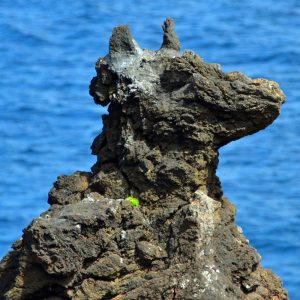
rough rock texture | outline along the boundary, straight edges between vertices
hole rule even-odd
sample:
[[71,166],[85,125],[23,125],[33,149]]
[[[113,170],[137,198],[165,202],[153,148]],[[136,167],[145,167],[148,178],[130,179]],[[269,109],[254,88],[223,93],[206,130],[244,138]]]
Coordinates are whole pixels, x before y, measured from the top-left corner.
[[[141,50],[133,39],[127,26],[115,27],[110,42],[110,53],[96,62],[97,76],[91,81],[90,92],[97,104],[108,105],[108,115],[103,116],[103,131],[93,142],[92,151],[98,158],[90,173],[78,172],[71,176],[60,176],[49,194],[50,209],[35,220],[24,231],[23,238],[15,243],[0,265],[0,299],[103,299],[125,300],[133,299],[198,299],[209,300],[228,299],[271,300],[287,299],[287,293],[282,287],[280,279],[260,265],[260,256],[243,235],[241,229],[235,225],[235,208],[222,194],[220,182],[216,174],[218,159],[218,149],[231,141],[256,132],[268,126],[278,115],[285,97],[275,82],[262,79],[253,80],[238,72],[224,73],[218,64],[208,64],[190,50],[179,54],[180,43],[174,30],[174,22],[168,17],[163,26],[164,34],[162,48],[158,51]],[[126,198],[130,195],[140,199],[140,206],[133,207]]]

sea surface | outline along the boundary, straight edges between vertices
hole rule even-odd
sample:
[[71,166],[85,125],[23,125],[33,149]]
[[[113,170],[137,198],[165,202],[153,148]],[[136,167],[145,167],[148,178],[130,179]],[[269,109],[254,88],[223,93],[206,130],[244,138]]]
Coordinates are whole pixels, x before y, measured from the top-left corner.
[[221,63],[224,72],[238,70],[252,77],[264,77],[277,81],[287,96],[281,115],[272,125],[263,131],[225,146],[220,152],[220,165],[218,171],[225,194],[237,207],[237,221],[252,244],[263,257],[262,262],[265,267],[273,269],[282,279],[292,300],[300,299],[300,71],[300,1],[292,0],[250,0],[246,1],[226,0],[175,0],[171,1],[121,0],[110,1],[104,0],[0,0],[0,257],[4,256],[13,241],[21,237],[23,228],[34,218],[47,209],[47,193],[58,175],[71,173],[77,170],[88,170],[96,160],[90,153],[90,143],[102,129],[101,116],[107,110],[95,105],[88,93],[89,82],[95,74],[94,65],[98,57],[107,53],[110,34],[113,26],[123,24],[129,25],[135,38],[142,48],[159,49],[162,41],[161,25],[166,16],[174,17],[183,49],[192,49],[206,61]]

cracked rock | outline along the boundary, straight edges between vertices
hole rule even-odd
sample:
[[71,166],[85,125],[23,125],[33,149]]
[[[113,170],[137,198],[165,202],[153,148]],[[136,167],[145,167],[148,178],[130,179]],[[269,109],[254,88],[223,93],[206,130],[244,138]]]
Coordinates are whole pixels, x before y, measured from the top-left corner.
[[136,248],[138,257],[146,262],[150,262],[154,260],[159,259],[166,258],[167,256],[167,254],[165,250],[164,250],[160,247],[152,244],[146,241],[140,241],[139,243],[138,241]]

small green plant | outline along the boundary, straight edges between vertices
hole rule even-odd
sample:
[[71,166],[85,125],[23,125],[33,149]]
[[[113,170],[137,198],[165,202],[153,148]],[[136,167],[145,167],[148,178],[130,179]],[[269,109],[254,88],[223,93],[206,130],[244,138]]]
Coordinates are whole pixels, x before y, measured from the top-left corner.
[[125,200],[130,201],[132,206],[139,206],[140,202],[139,204],[139,199],[132,196],[128,196]]

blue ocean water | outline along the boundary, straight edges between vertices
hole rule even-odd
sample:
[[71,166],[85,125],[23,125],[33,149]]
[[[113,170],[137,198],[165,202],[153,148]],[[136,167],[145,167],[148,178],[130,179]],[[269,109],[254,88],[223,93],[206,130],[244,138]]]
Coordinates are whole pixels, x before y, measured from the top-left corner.
[[252,77],[265,77],[279,82],[288,99],[282,110],[282,114],[274,124],[262,132],[227,145],[221,150],[219,173],[225,194],[238,206],[237,221],[243,228],[246,235],[262,256],[264,266],[272,269],[282,278],[292,300],[300,299],[300,187],[299,183],[300,151],[300,38],[300,2],[295,0],[250,0],[246,1],[226,0],[175,0],[171,1],[119,0],[112,1],[82,0],[39,1],[35,0],[0,0],[0,198],[0,258],[8,251],[12,242],[20,237],[25,226],[47,208],[47,193],[58,175],[71,173],[77,170],[88,170],[95,160],[90,154],[89,147],[93,139],[101,130],[101,116],[106,110],[96,106],[88,93],[88,85],[94,74],[94,64],[99,56],[107,53],[112,26],[123,24],[129,24],[134,36],[142,48],[159,49],[162,39],[161,24],[166,16],[172,16],[176,22],[176,28],[184,49],[192,49],[208,62],[219,62],[225,71],[239,70]]

